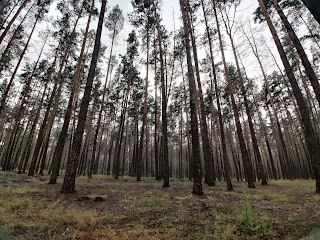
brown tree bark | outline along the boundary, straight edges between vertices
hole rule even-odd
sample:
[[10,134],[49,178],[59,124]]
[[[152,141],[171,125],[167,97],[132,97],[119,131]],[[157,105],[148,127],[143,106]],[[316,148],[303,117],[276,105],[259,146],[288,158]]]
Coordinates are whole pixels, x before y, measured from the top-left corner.
[[242,158],[243,161],[245,174],[247,178],[249,188],[255,188],[254,183],[254,177],[253,172],[252,165],[250,161],[247,148],[245,144],[245,139],[244,139],[242,127],[240,122],[240,118],[237,105],[236,104],[233,91],[229,74],[227,69],[227,65],[225,57],[224,48],[222,42],[222,38],[220,30],[219,21],[217,15],[216,6],[214,1],[214,13],[216,21],[219,39],[220,47],[222,55],[223,63],[224,65],[225,75],[228,85],[228,89],[230,96],[234,115],[236,126],[237,133],[239,141]]
[[91,1],[91,7],[83,39],[81,51],[79,56],[76,71],[72,83],[72,87],[65,116],[64,121],[60,135],[58,140],[56,149],[54,155],[52,165],[52,171],[50,179],[49,184],[56,184],[57,176],[58,176],[62,158],[63,151],[68,132],[68,129],[74,105],[74,99],[76,94],[78,90],[80,77],[81,67],[85,49],[86,44],[88,36],[89,28],[94,7],[94,0]]
[[[90,101],[90,97],[96,68],[97,64],[100,47],[101,41],[102,28],[103,24],[106,6],[107,1],[103,0],[101,6],[98,24],[93,52],[88,77],[86,84],[84,95],[82,99],[80,107],[79,118],[76,130],[73,141],[72,146],[71,156],[67,163],[66,173],[62,187],[61,192],[66,193],[71,193],[75,192],[75,180],[78,164],[78,159],[80,154],[80,150],[85,126],[88,107]],[[94,0],[92,0],[92,5],[91,14],[93,9],[94,4]]]
[[156,0],[153,0],[154,14],[156,22],[157,36],[160,58],[160,78],[161,82],[162,104],[162,137],[163,145],[162,143],[163,153],[162,157],[163,167],[163,181],[164,179],[163,187],[170,187],[169,180],[169,169],[168,148],[167,119],[167,103],[165,77],[164,53],[161,31],[161,29],[159,17],[157,11],[157,7],[155,1]]
[[204,14],[204,18],[206,27],[206,33],[207,35],[209,48],[211,65],[211,69],[213,76],[215,91],[215,93],[217,104],[219,126],[221,141],[222,152],[222,156],[224,168],[224,178],[227,184],[227,189],[229,190],[233,190],[233,188],[230,176],[230,166],[228,156],[227,157],[226,140],[222,114],[218,84],[217,77],[214,60],[212,43],[212,39],[210,34],[210,30],[208,22],[206,9],[205,9],[203,0],[201,0],[202,9]]
[[270,30],[276,45],[282,61],[291,86],[298,105],[299,110],[304,132],[308,150],[314,169],[314,175],[316,182],[316,193],[320,193],[320,158],[319,160],[320,152],[320,141],[318,136],[313,128],[308,107],[305,101],[297,82],[292,69],[285,53],[282,45],[265,6],[262,0],[258,0],[260,6],[267,21],[268,26]]
[[273,6],[274,4],[275,9],[280,17],[282,23],[294,45],[300,58],[305,69],[308,77],[314,90],[316,97],[320,105],[320,86],[319,79],[318,79],[304,50],[299,39],[295,33],[291,25],[288,20],[277,1],[276,0],[272,0]]
[[203,195],[202,182],[202,173],[200,153],[199,135],[198,128],[198,122],[196,110],[196,100],[197,96],[196,87],[193,68],[192,63],[191,53],[190,38],[189,36],[191,31],[190,26],[188,22],[188,8],[187,4],[185,0],[179,0],[180,4],[180,8],[182,15],[184,30],[184,36],[186,48],[188,71],[189,88],[190,100],[191,122],[192,147],[192,158],[193,166],[192,164],[194,186],[193,184],[193,194],[199,195]]
[[25,7],[30,0],[24,0],[15,14],[8,24],[3,32],[0,37],[0,44],[1,44],[5,36],[6,36],[12,25],[15,21],[21,12]]

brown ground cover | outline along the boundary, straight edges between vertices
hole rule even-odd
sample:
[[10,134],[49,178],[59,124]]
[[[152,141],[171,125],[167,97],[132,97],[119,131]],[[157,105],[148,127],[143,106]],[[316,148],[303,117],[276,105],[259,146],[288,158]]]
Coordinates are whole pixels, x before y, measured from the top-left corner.
[[147,240],[160,239],[254,239],[320,239],[320,195],[314,194],[314,181],[308,180],[282,181],[271,181],[267,187],[256,184],[257,189],[248,189],[245,182],[234,182],[234,191],[226,191],[225,183],[217,181],[217,186],[213,187],[204,186],[205,195],[201,197],[192,195],[192,181],[172,179],[170,188],[162,188],[162,183],[152,179],[144,179],[140,183],[127,176],[116,181],[110,177],[102,176],[96,176],[90,180],[85,177],[77,178],[77,193],[64,195],[59,192],[61,185],[61,178],[57,185],[48,185],[48,176],[29,177],[12,173],[0,172],[0,239],[108,239],[112,240],[121,239],[143,239]]

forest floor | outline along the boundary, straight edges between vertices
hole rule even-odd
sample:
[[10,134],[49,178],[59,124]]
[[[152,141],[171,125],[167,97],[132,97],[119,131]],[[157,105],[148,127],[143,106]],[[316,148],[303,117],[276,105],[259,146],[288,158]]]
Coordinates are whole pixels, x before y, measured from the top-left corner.
[[162,239],[188,239],[192,240],[201,239],[297,239],[320,239],[320,195],[315,194],[315,182],[310,180],[280,181],[271,181],[267,187],[256,183],[256,189],[247,189],[245,182],[234,182],[234,191],[226,191],[225,182],[218,182],[216,187],[203,186],[205,195],[200,197],[192,194],[192,182],[185,180],[175,180],[170,182],[171,188],[162,188],[162,183],[152,179],[145,179],[138,183],[134,178],[124,177],[116,181],[110,177],[102,176],[95,176],[90,180],[84,177],[77,178],[77,192],[73,194],[60,194],[62,178],[57,185],[48,185],[48,176],[31,177],[0,171],[0,239],[108,239],[113,240],[122,239],[126,240],[141,239],[149,240]]

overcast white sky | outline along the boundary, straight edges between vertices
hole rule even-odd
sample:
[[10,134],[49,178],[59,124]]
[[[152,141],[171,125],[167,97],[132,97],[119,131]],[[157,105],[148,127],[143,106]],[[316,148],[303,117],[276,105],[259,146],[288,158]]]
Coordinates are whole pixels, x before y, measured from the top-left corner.
[[[133,29],[128,20],[128,13],[132,11],[131,0],[108,0],[109,9],[113,8],[117,3],[124,12],[125,19],[125,23],[124,28],[120,33],[118,39],[118,45],[114,51],[114,54],[125,54],[126,50],[126,41],[128,34]],[[165,25],[169,32],[173,30],[173,17],[175,18],[176,30],[181,24],[180,18],[180,13],[179,0],[162,0],[162,7],[161,16],[163,20],[162,23]],[[237,16],[241,19],[248,18],[252,20],[253,16],[252,14],[255,9],[258,5],[257,0],[243,0],[238,10]],[[36,58],[36,53],[40,51],[41,46],[41,42],[37,38],[33,38],[30,45],[31,47],[26,55],[28,57],[35,61]],[[108,36],[107,29],[104,28],[102,35],[102,43],[110,47],[111,42]],[[96,29],[98,18],[91,22],[90,29]],[[83,18],[79,25],[82,29],[85,27],[87,18]],[[55,15],[54,5],[50,10],[50,15]],[[37,29],[43,29],[46,23],[42,23]],[[100,8],[100,2],[96,1],[97,8]],[[107,57],[109,52],[110,48],[107,48],[106,55]],[[204,32],[204,27],[203,30],[199,29]]]
[[[162,0],[162,7],[161,16],[163,20],[162,24],[163,23],[169,31],[173,31],[173,15],[175,18],[176,30],[182,24],[179,18],[180,14],[179,0]],[[124,11],[126,20],[124,29],[119,36],[119,42],[118,40],[119,45],[116,50],[117,54],[118,53],[124,54],[126,50],[126,41],[128,34],[132,29],[128,20],[127,13],[132,11],[131,0],[109,0],[107,4],[111,7],[116,6],[114,5],[119,4],[121,8]],[[237,19],[248,19],[253,20],[253,14],[254,10],[258,7],[258,0],[243,0],[237,11]],[[244,58],[245,65],[249,68],[251,68],[249,71],[253,73],[255,71],[259,72],[259,70],[255,70],[250,62],[251,61],[255,60],[251,58]],[[266,24],[265,26],[266,29],[265,34],[266,38],[270,38],[271,36],[268,31]],[[106,39],[102,39],[103,43],[108,45],[111,42],[106,41]],[[107,37],[107,32],[105,31],[103,36]],[[228,55],[230,56],[230,61],[232,61],[232,55]],[[202,31],[200,28],[200,31],[204,32],[204,26]],[[272,41],[270,46],[273,47]],[[202,14],[200,10],[200,14]]]

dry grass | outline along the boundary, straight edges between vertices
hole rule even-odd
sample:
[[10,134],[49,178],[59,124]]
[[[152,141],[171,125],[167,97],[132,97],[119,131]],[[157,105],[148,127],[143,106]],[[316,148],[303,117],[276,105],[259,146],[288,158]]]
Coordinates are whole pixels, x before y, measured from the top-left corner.
[[[228,239],[232,240],[253,239],[299,239],[313,233],[318,234],[317,229],[320,229],[320,196],[313,193],[314,181],[271,181],[269,186],[263,187],[257,184],[257,189],[247,189],[245,183],[234,183],[236,189],[232,192],[226,191],[224,183],[217,183],[217,187],[210,187],[204,186],[205,197],[191,195],[192,183],[185,181],[173,181],[170,188],[161,188],[162,183],[149,179],[145,179],[141,182],[137,182],[132,178],[127,177],[116,181],[106,176],[96,176],[88,181],[84,176],[77,180],[78,191],[74,194],[64,195],[59,193],[60,185],[48,185],[41,178],[29,178],[24,176],[0,172],[0,181],[5,182],[6,186],[0,186],[0,239],[105,239],[116,240],[120,239],[129,240],[140,239],[144,240],[169,239],[183,240],[210,239]],[[94,202],[95,196],[103,196],[104,202]]]

